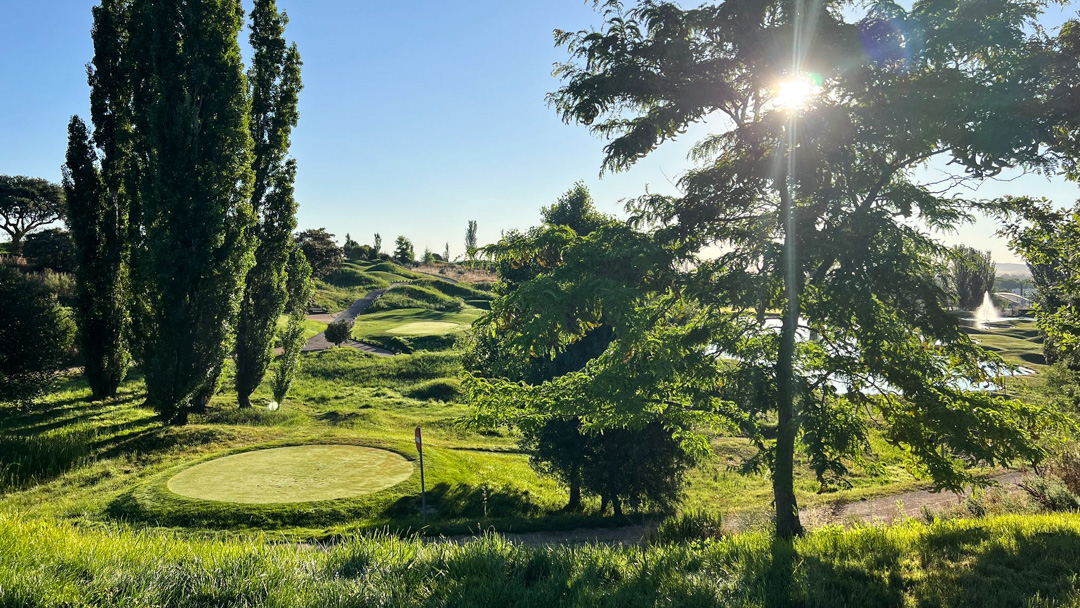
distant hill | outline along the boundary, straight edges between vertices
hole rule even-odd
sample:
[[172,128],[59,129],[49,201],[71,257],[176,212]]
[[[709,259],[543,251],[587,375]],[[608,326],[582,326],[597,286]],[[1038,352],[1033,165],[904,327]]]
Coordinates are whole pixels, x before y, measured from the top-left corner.
[[1026,264],[1019,263],[998,263],[996,266],[996,275],[1000,277],[1005,276],[1023,277],[1030,278],[1031,274],[1030,270]]

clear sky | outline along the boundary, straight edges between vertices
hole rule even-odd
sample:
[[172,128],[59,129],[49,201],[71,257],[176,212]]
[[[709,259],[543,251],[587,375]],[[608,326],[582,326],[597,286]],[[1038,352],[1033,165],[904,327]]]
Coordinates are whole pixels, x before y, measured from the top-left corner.
[[[463,1],[277,0],[292,18],[286,34],[298,43],[304,61],[300,124],[294,135],[292,152],[299,162],[297,189],[300,228],[326,227],[343,241],[346,232],[362,243],[370,243],[374,232],[382,234],[385,246],[400,233],[412,239],[418,252],[428,247],[439,253],[448,241],[453,255],[461,255],[467,220],[478,220],[480,242],[496,241],[502,230],[537,224],[539,210],[580,179],[586,181],[603,212],[622,212],[620,200],[650,191],[675,192],[672,183],[689,165],[686,152],[703,129],[694,130],[660,149],[629,172],[599,178],[603,143],[580,126],[564,125],[543,98],[559,84],[551,75],[553,64],[567,55],[553,45],[553,29],[580,29],[600,22],[590,3],[579,0],[469,0]],[[59,181],[68,119],[72,114],[89,115],[85,65],[92,55],[90,32],[92,0],[0,0],[0,174],[26,174]],[[979,195],[1022,194],[1046,196],[1063,205],[1078,198],[1074,184],[1029,176],[984,185]],[[1001,240],[993,238],[994,223],[982,221],[946,239],[992,250],[999,262],[1017,262]]]

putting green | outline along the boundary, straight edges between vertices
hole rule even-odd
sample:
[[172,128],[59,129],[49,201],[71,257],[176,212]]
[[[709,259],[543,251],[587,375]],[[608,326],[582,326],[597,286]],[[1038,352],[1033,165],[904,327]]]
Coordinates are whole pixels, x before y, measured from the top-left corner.
[[405,324],[387,331],[388,334],[413,336],[427,336],[444,334],[462,330],[467,327],[458,323],[439,321],[426,321],[424,322],[416,322]]
[[412,475],[413,464],[400,455],[389,451],[365,447],[341,445],[309,445],[258,450],[237,454],[209,461],[184,470],[170,479],[166,485],[170,491],[185,497],[225,502],[253,504],[293,503],[357,497],[388,488],[402,482]]

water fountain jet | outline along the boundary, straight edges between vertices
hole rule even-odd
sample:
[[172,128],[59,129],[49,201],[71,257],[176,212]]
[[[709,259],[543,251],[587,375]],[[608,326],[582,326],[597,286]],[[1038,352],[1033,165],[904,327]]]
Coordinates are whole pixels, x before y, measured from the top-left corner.
[[1002,320],[1000,312],[996,307],[989,292],[986,292],[982,303],[974,312],[975,325],[977,329],[985,330],[989,328],[990,324],[998,322]]

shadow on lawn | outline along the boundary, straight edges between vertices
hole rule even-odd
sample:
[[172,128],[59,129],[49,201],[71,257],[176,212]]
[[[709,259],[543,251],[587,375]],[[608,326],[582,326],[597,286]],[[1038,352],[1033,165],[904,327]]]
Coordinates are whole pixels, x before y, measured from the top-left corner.
[[[151,410],[134,407],[145,396],[138,392],[130,392],[110,401],[94,401],[84,397],[76,397],[43,404],[28,411],[6,410],[0,417],[0,492],[13,491],[49,481],[96,459],[106,459],[124,455],[144,456],[182,445],[197,445],[217,440],[219,433],[209,430],[177,429],[164,427]],[[78,389],[78,383],[68,382]]]
[[917,605],[922,607],[941,606],[976,608],[1031,605],[1045,606],[1075,606],[1080,599],[1080,535],[1064,531],[992,535],[986,530],[978,529],[940,534],[930,530],[918,551],[928,578],[917,595]]
[[[452,485],[442,482],[427,489],[428,507],[437,511],[436,517],[441,520],[467,518],[536,517],[544,515],[545,511],[531,500],[529,492],[506,486],[487,486],[467,484]],[[383,515],[389,518],[408,517],[420,514],[421,502],[419,495],[402,496],[384,510]]]

